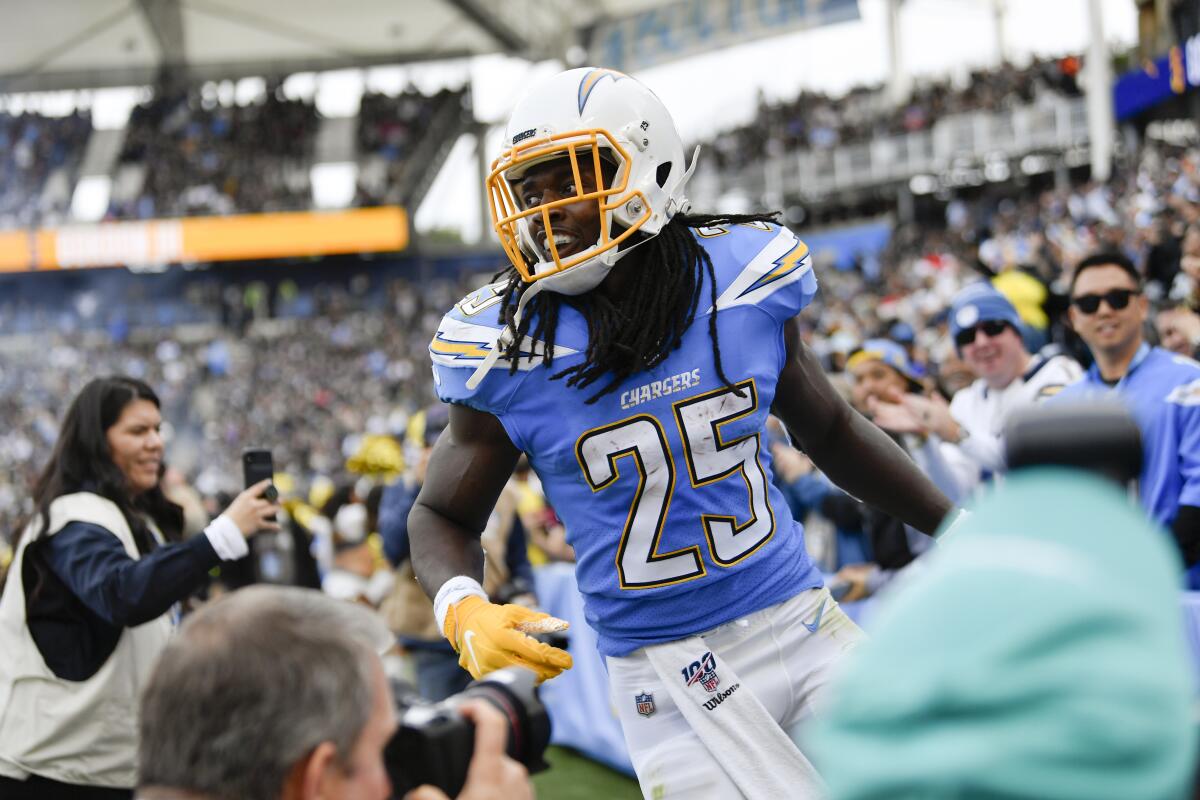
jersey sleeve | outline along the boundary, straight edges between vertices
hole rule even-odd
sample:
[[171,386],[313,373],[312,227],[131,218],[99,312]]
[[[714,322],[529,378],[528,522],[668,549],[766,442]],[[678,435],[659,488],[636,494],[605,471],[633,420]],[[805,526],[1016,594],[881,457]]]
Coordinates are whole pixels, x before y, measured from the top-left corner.
[[1182,484],[1178,501],[1180,505],[1200,506],[1200,376],[1177,386],[1170,391],[1166,399],[1177,419],[1175,427],[1178,433],[1179,467]]
[[461,404],[500,417],[510,400],[514,384],[507,359],[498,361],[474,389],[468,387],[467,382],[495,346],[502,331],[498,315],[501,294],[495,284],[477,290],[461,300],[443,317],[429,346],[436,395],[444,402]]
[[787,228],[769,223],[755,223],[730,226],[726,233],[706,238],[704,231],[725,229],[698,229],[697,234],[713,259],[718,281],[717,310],[744,305],[757,306],[782,324],[800,313],[815,297],[818,287],[809,247]]
[[[498,417],[518,446],[520,442],[506,413],[514,396],[530,371],[542,368],[545,343],[527,337],[522,341],[515,374],[511,369],[512,361],[503,357],[497,360],[473,389],[468,383],[495,347],[502,332],[499,316],[502,284],[493,284],[477,290],[460,301],[443,317],[429,346],[436,395],[444,402],[460,404]],[[565,345],[555,344],[554,359],[569,357],[578,353],[577,349]]]

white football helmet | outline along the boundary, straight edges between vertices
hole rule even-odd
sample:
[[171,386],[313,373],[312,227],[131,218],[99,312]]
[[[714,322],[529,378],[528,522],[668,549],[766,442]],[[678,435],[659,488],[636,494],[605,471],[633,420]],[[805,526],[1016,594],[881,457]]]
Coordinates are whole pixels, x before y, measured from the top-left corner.
[[[569,295],[584,293],[599,284],[618,260],[630,251],[620,245],[636,232],[653,237],[676,214],[689,208],[683,189],[692,171],[685,163],[683,147],[670,114],[660,100],[639,81],[611,69],[585,67],[565,71],[532,88],[517,104],[506,129],[506,148],[494,162],[486,180],[494,226],[510,260],[526,282],[542,282],[539,288]],[[569,158],[575,175],[576,195],[524,208],[517,202],[513,185],[533,165],[560,158]],[[560,258],[549,217],[551,209],[583,201],[597,202],[600,216],[599,241],[580,252]],[[583,187],[578,171],[581,158],[591,161],[599,187]],[[549,254],[544,252],[530,231],[530,220],[537,215],[543,222]],[[617,167],[610,186],[601,177],[601,160],[613,163]]]

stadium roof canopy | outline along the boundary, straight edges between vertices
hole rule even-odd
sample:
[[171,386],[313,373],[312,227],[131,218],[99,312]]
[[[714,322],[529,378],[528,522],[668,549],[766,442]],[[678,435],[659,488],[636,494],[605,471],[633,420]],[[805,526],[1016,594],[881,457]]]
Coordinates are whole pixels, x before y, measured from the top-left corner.
[[323,0],[42,0],[6,3],[0,33],[0,93],[153,84],[162,76],[198,81],[415,62],[503,52],[535,60],[553,57],[563,59],[590,27],[663,4],[661,0]]

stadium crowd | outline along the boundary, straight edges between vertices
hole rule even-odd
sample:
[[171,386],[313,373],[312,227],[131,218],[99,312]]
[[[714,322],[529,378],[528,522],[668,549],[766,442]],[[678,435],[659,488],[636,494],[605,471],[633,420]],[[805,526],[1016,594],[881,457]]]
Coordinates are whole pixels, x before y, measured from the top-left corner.
[[[418,291],[413,284],[397,279],[370,294],[361,279],[346,287],[319,287],[310,293],[285,284],[273,294],[284,298],[268,304],[265,284],[192,292],[192,315],[210,321],[201,339],[178,328],[135,328],[124,341],[113,341],[111,329],[81,329],[15,344],[0,358],[0,400],[11,423],[0,437],[0,500],[26,494],[35,470],[33,462],[52,445],[65,400],[96,374],[129,374],[156,386],[178,443],[177,458],[211,492],[232,490],[240,479],[239,452],[251,443],[273,448],[278,466],[309,481],[315,475],[335,476],[360,435],[403,432],[407,416],[432,400],[425,360],[430,331],[441,312],[466,290],[454,281],[439,281]],[[12,531],[19,503],[0,502],[0,518],[6,531]]]
[[896,107],[882,87],[858,87],[839,97],[805,91],[790,100],[772,103],[760,97],[758,113],[751,123],[716,135],[710,144],[722,169],[737,169],[769,155],[808,149],[826,149],[881,137],[928,130],[943,116],[979,110],[993,110],[1035,103],[1045,95],[1078,96],[1081,92],[1076,80],[1082,62],[1075,56],[1053,59],[1035,59],[1024,68],[1008,64],[992,69],[972,71],[966,83],[960,85],[947,78],[917,81],[907,102]]
[[1052,340],[1069,345],[1059,314],[1065,310],[1064,281],[1081,258],[1100,249],[1122,252],[1144,268],[1150,296],[1161,306],[1197,307],[1195,253],[1200,252],[1200,235],[1193,229],[1200,217],[1200,150],[1145,147],[1137,161],[1118,171],[1104,185],[1089,181],[1066,189],[969,201],[954,198],[946,206],[944,227],[899,226],[881,254],[864,254],[863,268],[845,272],[821,271],[824,308],[819,319],[813,319],[815,343],[834,363],[863,339],[895,329],[900,338],[913,340],[922,360],[940,364],[953,356],[944,313],[956,291],[968,281],[1005,275],[998,284],[1032,285],[1015,275],[1029,276],[1044,287],[1027,296],[1014,297],[1036,345]]
[[[0,402],[12,424],[0,438],[0,521],[10,533],[41,454],[52,444],[62,404],[90,375],[122,371],[157,386],[175,431],[177,459],[208,494],[234,488],[239,449],[252,443],[272,446],[279,465],[307,486],[315,479],[344,477],[344,464],[364,434],[403,435],[409,417],[431,401],[425,350],[442,312],[480,276],[415,284],[397,279],[375,287],[362,275],[341,283],[302,288],[287,280],[221,286],[211,282],[192,285],[169,314],[155,300],[156,317],[115,320],[96,315],[108,328],[83,326],[74,310],[53,315],[11,303],[0,303],[0,322],[8,332],[54,326],[61,332],[10,346],[0,358]],[[945,226],[898,225],[883,252],[863,254],[854,270],[836,271],[817,253],[820,312],[803,317],[809,342],[850,393],[847,359],[868,340],[889,338],[902,346],[922,387],[939,386],[948,397],[974,379],[952,338],[948,309],[963,286],[989,277],[1008,294],[1020,315],[1029,352],[1056,346],[1086,364],[1087,352],[1063,323],[1065,279],[1084,254],[1104,249],[1121,251],[1146,269],[1147,291],[1159,312],[1158,333],[1176,352],[1191,352],[1200,341],[1200,201],[1200,150],[1149,148],[1105,184],[1085,183],[1063,190],[947,204]],[[170,326],[176,321],[202,321],[203,335]],[[830,569],[848,561],[829,552]],[[30,346],[48,355],[31,363]]]
[[[321,118],[313,101],[285,97],[280,82],[272,81],[257,96],[233,102],[212,86],[159,90],[131,113],[114,172],[145,163],[145,172],[130,190],[118,179],[105,218],[120,220],[158,217],[306,209],[311,205],[309,170]],[[1078,95],[1079,57],[1071,56],[972,72],[964,84],[941,78],[916,82],[909,101],[897,109],[880,87],[860,87],[839,98],[807,91],[779,104],[762,101],[754,122],[717,135],[708,149],[722,169],[736,169],[766,154],[808,148],[823,149],[886,135],[925,130],[947,114],[1033,103],[1046,94]],[[70,187],[92,130],[88,110],[79,110],[65,117],[0,113],[0,228],[37,225],[62,219],[71,197],[69,189],[49,208],[39,197],[48,174],[63,167]],[[358,183],[354,206],[384,203],[415,143],[414,133],[422,130],[447,89],[429,96],[410,88],[395,96],[369,92],[362,97],[355,136],[358,158],[383,163],[379,174]]]
[[[310,174],[321,117],[313,100],[285,96],[281,82],[273,81],[254,97],[225,97],[215,84],[179,89],[160,89],[131,112],[113,171],[115,181],[105,220],[132,220],[162,217],[305,210],[312,206]],[[66,218],[80,163],[92,132],[89,109],[78,109],[63,117],[0,112],[0,229],[56,224]],[[447,88],[429,96],[410,88],[395,96],[369,92],[362,97],[354,142],[359,161],[380,163],[370,180],[360,181],[353,205],[366,206],[390,202],[406,160],[441,99],[455,93]],[[57,170],[64,170],[60,190],[43,197],[46,179]]]
[[[50,208],[40,201],[42,190],[48,177],[56,170],[66,170],[65,180],[73,184],[75,176],[73,172],[78,166],[92,129],[90,114],[86,111],[78,110],[64,117],[48,117],[29,112],[18,114],[0,112],[0,229],[32,225],[44,213],[63,214],[66,202],[59,202]],[[64,193],[64,199],[69,201],[69,194]]]
[[152,99],[133,109],[118,164],[146,164],[141,190],[132,197],[112,201],[108,216],[114,220],[259,211],[303,210],[312,205],[308,174],[312,150],[320,118],[312,101],[285,98],[280,83],[273,83],[255,100],[244,105],[220,104],[212,91],[192,89],[156,93]]
[[[433,627],[432,608],[412,581],[405,519],[423,479],[430,446],[446,422],[429,383],[427,346],[444,311],[484,276],[374,282],[360,273],[312,287],[287,278],[247,283],[200,281],[145,317],[117,317],[95,299],[50,307],[0,301],[0,413],[9,423],[0,434],[0,533],[10,538],[30,512],[35,476],[55,444],[68,402],[95,376],[124,373],[156,390],[165,424],[169,472],[163,487],[189,514],[185,531],[196,537],[241,488],[240,451],[253,445],[272,449],[294,566],[283,574],[378,609],[413,657],[412,680],[431,698],[461,689],[457,660]],[[1135,264],[1152,307],[1153,340],[1179,355],[1196,355],[1200,332],[1200,149],[1147,145],[1108,180],[1037,191],[1013,187],[972,199],[950,198],[941,224],[898,224],[882,251],[861,253],[854,269],[836,270],[819,251],[813,260],[822,286],[814,308],[803,316],[804,335],[850,402],[897,441],[948,497],[959,503],[1005,467],[991,442],[1003,417],[1080,379],[1092,359],[1065,321],[1076,268],[1101,251]],[[307,207],[308,192],[283,169],[309,159],[318,116],[310,103],[287,100],[271,88],[260,103],[237,108],[214,105],[193,92],[158,97],[134,112],[121,161],[151,164],[141,196],[110,211],[117,218]],[[957,92],[942,84],[920,87],[905,110],[873,115],[874,95],[857,92],[840,101],[807,97],[763,113],[764,139],[745,131],[728,134],[715,148],[725,168],[731,152],[761,153],[775,145],[820,147],[928,126],[941,114],[1035,99],[1043,91],[1073,93],[1077,62],[1061,59],[974,77],[971,89]],[[777,479],[796,515],[809,523],[808,545],[844,600],[864,599],[921,555],[929,542],[833,488],[778,427],[771,440]],[[505,585],[489,588],[530,602],[529,564],[573,558],[563,530],[526,465],[514,475],[489,530],[488,554]],[[367,95],[360,114],[358,147],[394,164],[406,158],[427,106],[408,93],[396,99]],[[64,133],[62,148],[38,145],[20,169],[45,171],[66,164],[80,145]],[[247,580],[246,573],[226,565],[202,594],[234,588]],[[268,548],[253,542],[248,580],[269,578]],[[999,366],[973,354],[972,347],[1005,340]],[[288,145],[271,165],[252,156],[266,141]],[[1007,405],[986,408],[988,392],[1015,398]]]
[[430,96],[410,87],[395,97],[380,93],[368,93],[363,96],[359,111],[357,133],[357,144],[359,156],[367,167],[365,175],[361,173],[353,205],[361,207],[373,206],[396,201],[404,182],[404,170],[421,138],[421,133],[428,128],[438,106],[447,97],[458,93],[445,88]]

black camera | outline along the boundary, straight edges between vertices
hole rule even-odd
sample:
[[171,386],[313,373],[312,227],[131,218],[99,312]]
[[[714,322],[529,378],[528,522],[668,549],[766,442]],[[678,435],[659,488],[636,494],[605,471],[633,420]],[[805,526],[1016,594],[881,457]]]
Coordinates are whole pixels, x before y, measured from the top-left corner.
[[464,691],[438,703],[429,704],[411,692],[397,691],[396,698],[400,727],[387,746],[384,755],[395,798],[421,785],[433,785],[453,798],[463,789],[473,752],[475,738],[474,725],[457,710],[467,699],[482,699],[497,708],[508,722],[507,755],[525,766],[531,774],[545,770],[548,766],[543,757],[551,735],[549,717],[538,696],[535,672],[519,667],[511,667],[493,672],[468,686]]
[[1126,408],[1115,400],[1085,402],[1041,404],[1014,412],[1005,426],[1006,461],[1010,470],[1034,466],[1056,466],[1086,470],[1104,476],[1123,486],[1137,479],[1143,465],[1143,453],[1140,429]]

